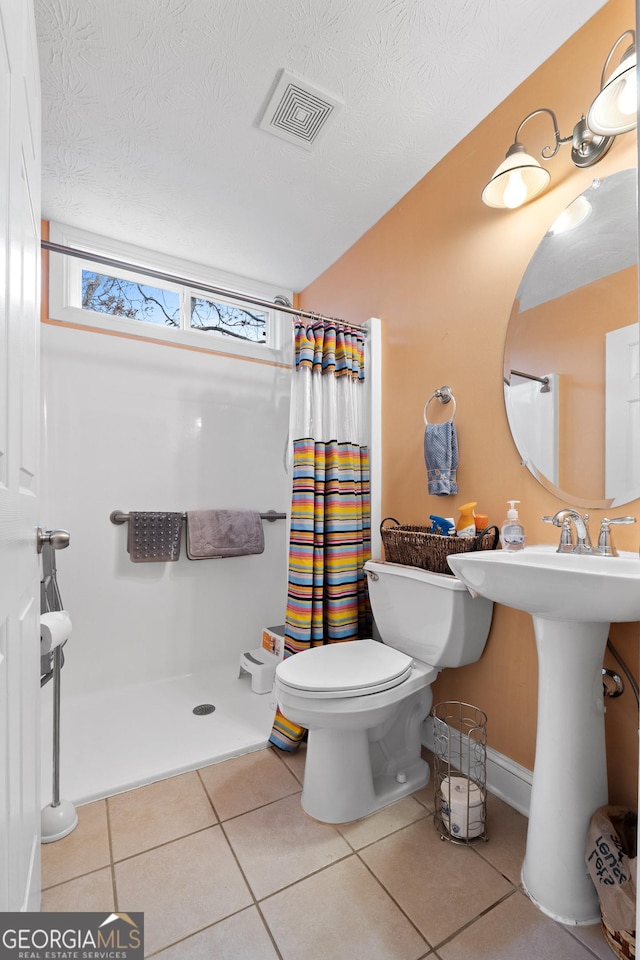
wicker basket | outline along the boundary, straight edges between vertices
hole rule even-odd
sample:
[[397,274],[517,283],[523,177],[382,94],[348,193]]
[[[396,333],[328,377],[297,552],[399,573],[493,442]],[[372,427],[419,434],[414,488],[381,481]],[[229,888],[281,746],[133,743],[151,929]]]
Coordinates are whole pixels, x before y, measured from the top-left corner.
[[[437,573],[453,575],[446,559],[448,555],[477,550],[490,550],[496,548],[500,536],[497,526],[490,526],[478,533],[476,537],[457,537],[432,534],[429,527],[421,526],[400,525],[394,518],[389,517],[382,521],[380,529],[385,552],[385,557],[389,562],[419,567]],[[391,520],[396,526],[387,528],[382,525]]]
[[626,930],[622,931],[613,930],[608,924],[605,917],[602,915],[601,922],[602,931],[606,941],[617,957],[621,960],[635,960],[636,955],[635,944],[635,931]]

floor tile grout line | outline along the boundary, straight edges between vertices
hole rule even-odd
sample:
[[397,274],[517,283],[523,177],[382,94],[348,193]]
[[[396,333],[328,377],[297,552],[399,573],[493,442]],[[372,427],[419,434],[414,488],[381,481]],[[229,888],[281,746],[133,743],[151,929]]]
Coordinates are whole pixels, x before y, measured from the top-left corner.
[[514,881],[506,874],[482,852],[483,847],[480,845],[476,846],[468,845],[485,864],[494,870],[509,883],[517,889],[523,891],[522,884],[518,881]]
[[262,922],[276,952],[279,960],[284,960],[283,955],[280,950],[274,935],[263,912],[259,902],[255,904]]
[[[354,844],[339,830],[340,824],[335,825],[340,835],[352,848],[355,853],[366,850],[373,846],[379,842],[393,836],[402,831],[432,816],[433,812],[424,807],[424,814],[407,823],[402,824],[394,829],[356,847],[352,845]],[[361,821],[352,821],[356,823]]]
[[264,915],[258,899],[242,866],[231,841],[221,822],[221,829],[226,842],[250,894],[253,900],[253,904],[256,908],[259,914],[260,918],[277,953],[279,960],[283,960],[281,952],[278,946],[273,933]]
[[339,857],[311,872],[259,898],[255,893],[247,877],[234,848],[233,843],[224,829],[224,824],[231,821],[225,821],[219,825],[223,828],[223,833],[236,862],[255,901],[256,906],[268,899],[285,891],[313,876],[318,874],[340,862],[346,860],[350,857],[355,855],[356,851],[350,849],[347,853]]
[[269,807],[289,798],[299,795],[300,791],[297,790],[292,793],[284,795],[273,800],[270,800],[237,814],[219,819],[219,824],[229,823],[238,819]]
[[[426,937],[416,926],[383,882],[359,855],[363,851],[378,841],[374,841],[373,843],[354,851],[360,860],[398,908],[433,950],[447,943],[465,929],[512,895],[517,892],[521,892],[519,887],[492,864],[485,862],[510,885],[511,889],[498,900],[479,913],[436,946],[432,946]],[[398,830],[379,839],[382,840],[394,835],[414,825],[418,820],[408,824]],[[460,845],[468,848],[472,845]],[[429,815],[433,820],[433,812]]]
[[107,798],[104,799],[105,811],[110,861],[110,870],[114,905],[114,909],[117,913],[119,906],[115,866],[113,852],[113,846],[111,824],[111,815],[109,803]]
[[252,903],[229,913],[215,921],[195,930],[176,940],[161,946],[151,954],[145,954],[144,960],[149,960],[167,950],[172,949],[196,936],[201,934],[234,917],[238,916],[244,912],[256,907],[260,917],[273,944],[278,956],[278,960],[283,960],[282,955],[277,946],[273,941],[273,937],[264,919],[257,903]]
[[110,870],[112,877],[112,884],[113,882],[113,868],[114,864],[110,861],[109,863],[106,863],[101,866],[87,870],[86,872],[74,875],[65,879],[41,888],[41,893],[44,894],[57,889],[67,884],[92,876],[93,874],[97,874],[106,869]]
[[489,914],[495,909],[503,903],[519,892],[517,887],[512,884],[512,889],[506,893],[501,897],[476,915],[451,934],[435,945],[433,949],[436,951],[449,943],[483,917]]
[[274,754],[283,765],[288,772],[296,779],[302,788],[303,786],[303,781],[286,762],[283,755],[286,752],[290,753],[292,757],[297,754],[299,750],[291,751],[283,751],[271,745],[270,747],[272,754]]
[[202,827],[197,828],[175,837],[156,843],[137,852],[120,858],[114,859],[114,867],[137,858],[188,838],[222,825],[218,821]]
[[219,825],[221,821],[216,808],[214,802],[207,789],[201,774],[201,769],[205,768],[199,768],[194,772],[196,772],[198,779],[207,799],[207,800]]
[[357,850],[356,855],[359,861],[371,875],[374,880],[380,887],[421,938],[424,940],[428,948],[427,956],[433,948],[430,942],[407,913],[400,905],[396,899],[380,878],[374,873],[372,869],[359,855]]

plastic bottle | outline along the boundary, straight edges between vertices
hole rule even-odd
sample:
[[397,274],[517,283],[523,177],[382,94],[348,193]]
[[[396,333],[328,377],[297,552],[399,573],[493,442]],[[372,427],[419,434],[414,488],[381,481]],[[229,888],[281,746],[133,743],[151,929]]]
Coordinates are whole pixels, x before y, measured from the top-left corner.
[[518,512],[515,508],[515,504],[519,504],[521,501],[513,500],[509,500],[510,508],[507,512],[507,516],[501,527],[500,538],[503,550],[514,552],[524,548],[526,539],[524,526],[519,519]]
[[488,515],[481,514],[475,513],[475,518],[474,520],[476,528],[477,533],[479,533],[487,527],[489,523],[489,519]]
[[470,502],[459,507],[460,515],[456,525],[457,536],[467,536],[471,537],[475,536],[476,532],[474,513],[474,509],[478,502]]
[[453,522],[436,515],[430,515],[430,519],[432,522],[431,533],[440,534],[446,536],[450,535],[454,526]]

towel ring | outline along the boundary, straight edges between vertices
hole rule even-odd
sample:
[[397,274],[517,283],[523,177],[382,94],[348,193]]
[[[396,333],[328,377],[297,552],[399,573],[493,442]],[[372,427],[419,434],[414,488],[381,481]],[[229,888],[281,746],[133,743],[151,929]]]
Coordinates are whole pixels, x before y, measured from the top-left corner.
[[450,387],[446,385],[436,390],[429,398],[426,403],[424,409],[424,421],[426,426],[428,424],[427,415],[427,411],[430,404],[436,397],[442,404],[453,403],[450,421],[453,421],[456,410],[456,402]]

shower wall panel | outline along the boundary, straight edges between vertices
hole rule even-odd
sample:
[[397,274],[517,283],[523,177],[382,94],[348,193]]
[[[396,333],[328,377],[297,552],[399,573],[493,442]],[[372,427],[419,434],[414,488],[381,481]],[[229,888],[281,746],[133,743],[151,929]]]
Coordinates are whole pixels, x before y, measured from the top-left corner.
[[66,652],[63,683],[65,696],[193,673],[238,658],[243,651],[259,646],[262,627],[283,622],[286,597],[287,521],[264,522],[265,550],[262,555],[216,560],[188,561],[183,540],[180,560],[172,563],[131,563],[126,550],[127,526],[110,523],[110,511],[222,508],[289,511],[290,480],[285,468],[291,371],[280,367],[45,324],[42,329],[44,524],[70,530],[71,547],[57,555],[59,588],[75,625]]

